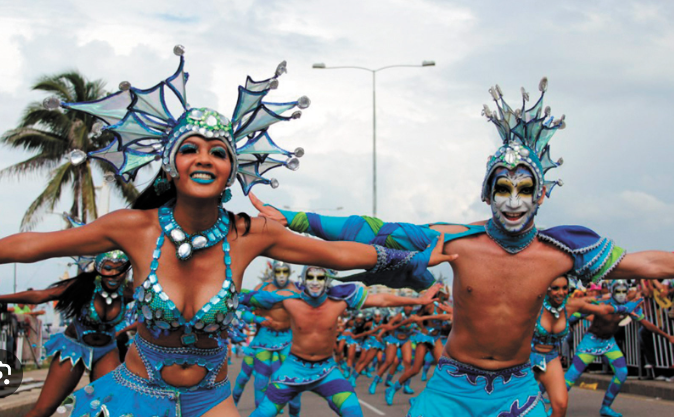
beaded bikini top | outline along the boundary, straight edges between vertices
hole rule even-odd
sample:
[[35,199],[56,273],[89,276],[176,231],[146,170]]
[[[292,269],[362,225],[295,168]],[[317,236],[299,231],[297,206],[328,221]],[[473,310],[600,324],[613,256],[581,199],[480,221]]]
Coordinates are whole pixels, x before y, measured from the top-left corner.
[[[220,216],[217,224],[219,228],[210,228],[205,237],[211,242],[215,240],[222,240],[222,244],[226,269],[226,277],[221,288],[190,320],[186,320],[180,311],[164,291],[158,280],[156,272],[159,265],[159,261],[166,234],[175,244],[178,252],[181,247],[179,239],[175,239],[176,231],[179,227],[173,219],[172,208],[170,205],[159,208],[159,219],[164,233],[159,236],[154,252],[149,275],[145,280],[136,290],[134,296],[138,318],[155,337],[174,331],[182,331],[181,342],[185,345],[195,344],[201,334],[217,340],[223,344],[227,336],[220,334],[227,330],[235,315],[239,302],[237,290],[232,280],[231,263],[229,252],[230,246],[226,238],[229,223],[229,219],[226,212],[220,208]],[[208,247],[213,245],[207,244],[200,245],[199,239],[194,243],[195,238],[204,236],[200,234],[191,237],[194,245],[190,250]],[[177,253],[178,258],[182,258],[183,253]],[[190,240],[188,236],[183,240]]]
[[539,345],[560,346],[562,341],[566,338],[570,330],[569,326],[568,315],[565,305],[561,308],[564,312],[566,324],[564,330],[558,333],[553,333],[542,326],[541,321],[542,316],[545,309],[543,308],[538,316],[532,341],[532,345]]
[[[127,306],[123,297],[124,285],[120,285],[115,292],[109,293],[102,287],[101,280],[101,276],[95,277],[95,288],[89,303],[83,306],[81,313],[75,322],[80,325],[83,334],[94,333],[102,333],[110,335],[113,337],[115,333],[114,328],[124,320]],[[116,317],[109,321],[104,321],[96,310],[95,305],[95,299],[99,293],[105,301],[106,305],[111,305],[113,301],[119,298],[121,302],[120,312]]]

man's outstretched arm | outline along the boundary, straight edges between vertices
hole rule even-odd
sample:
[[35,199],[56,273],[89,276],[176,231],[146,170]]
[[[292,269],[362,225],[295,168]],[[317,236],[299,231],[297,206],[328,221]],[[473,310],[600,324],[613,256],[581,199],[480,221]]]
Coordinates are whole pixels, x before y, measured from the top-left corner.
[[663,251],[645,251],[626,254],[617,266],[604,278],[609,280],[620,279],[665,279],[674,276],[674,253]]

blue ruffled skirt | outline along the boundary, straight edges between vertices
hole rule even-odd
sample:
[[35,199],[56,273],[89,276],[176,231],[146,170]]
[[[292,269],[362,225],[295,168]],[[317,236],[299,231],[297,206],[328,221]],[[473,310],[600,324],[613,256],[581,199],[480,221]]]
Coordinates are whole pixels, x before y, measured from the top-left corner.
[[179,388],[164,388],[151,384],[149,380],[140,377],[129,371],[124,363],[111,372],[72,394],[64,402],[56,412],[64,414],[72,410],[70,417],[152,417],[156,416],[167,417],[197,417],[202,415],[219,403],[227,399],[231,394],[231,389],[228,377],[209,388],[201,388],[194,390]]

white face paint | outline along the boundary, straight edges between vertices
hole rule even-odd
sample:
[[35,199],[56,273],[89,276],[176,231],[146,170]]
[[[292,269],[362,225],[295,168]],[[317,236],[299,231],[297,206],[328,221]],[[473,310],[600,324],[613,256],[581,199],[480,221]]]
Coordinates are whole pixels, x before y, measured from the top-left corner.
[[511,171],[505,168],[498,169],[494,174],[492,185],[491,207],[494,222],[504,231],[512,233],[518,233],[530,227],[539,204],[534,200],[535,184],[535,179],[528,169],[520,166]]
[[327,283],[327,278],[325,270],[318,268],[309,268],[306,273],[305,284],[307,293],[312,297],[317,298],[323,295],[325,291]]
[[275,285],[279,288],[283,288],[287,285],[290,275],[290,271],[289,267],[284,265],[285,266],[280,266],[275,268],[274,273]]
[[613,292],[612,295],[615,301],[620,304],[624,304],[627,300],[628,287],[622,285],[618,285],[613,288]]

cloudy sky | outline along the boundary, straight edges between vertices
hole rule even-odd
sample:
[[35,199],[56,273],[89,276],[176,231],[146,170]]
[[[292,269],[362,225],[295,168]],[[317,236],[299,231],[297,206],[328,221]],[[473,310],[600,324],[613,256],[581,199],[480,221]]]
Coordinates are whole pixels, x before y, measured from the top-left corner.
[[[76,68],[91,79],[104,79],[112,92],[124,79],[144,89],[173,73],[179,61],[171,52],[177,42],[187,48],[188,100],[192,106],[214,108],[228,116],[234,108],[237,87],[250,74],[255,80],[270,77],[280,60],[288,61],[288,71],[269,99],[293,99],[306,94],[313,101],[300,120],[272,128],[271,135],[283,148],[305,147],[299,172],[277,169],[280,189],[255,188],[261,199],[280,206],[315,210],[328,214],[372,214],[372,75],[362,70],[315,70],[312,63],[372,68],[434,60],[436,67],[388,69],[377,73],[378,214],[382,219],[418,223],[441,221],[463,223],[488,217],[489,209],[479,198],[486,159],[501,143],[495,129],[480,115],[482,104],[491,102],[487,89],[497,82],[513,105],[521,102],[519,90],[523,85],[535,100],[539,79],[546,75],[550,80],[546,101],[555,116],[566,115],[567,127],[552,140],[553,158],[564,157],[565,164],[547,176],[565,180],[539,212],[539,225],[582,224],[614,239],[629,251],[673,248],[674,224],[671,121],[674,92],[674,32],[671,24],[674,6],[656,1],[594,1],[538,2],[398,0],[356,1],[232,1],[200,2],[194,10],[177,1],[111,2],[64,1],[0,2],[0,80],[0,128],[5,131],[15,126],[27,104],[45,97],[29,89],[40,76]],[[22,214],[46,183],[47,175],[1,181],[0,236],[17,232]],[[45,286],[66,270],[67,258],[18,267],[18,289]],[[0,169],[24,159],[30,155],[5,147],[0,155]],[[0,266],[0,293],[12,292],[13,265]],[[230,210],[256,213],[237,187]],[[58,230],[64,225],[57,215],[47,215],[36,231]],[[245,284],[253,286],[263,264],[259,260],[247,270]],[[150,175],[148,171],[138,182],[143,187]],[[123,207],[113,196],[112,209]]]

